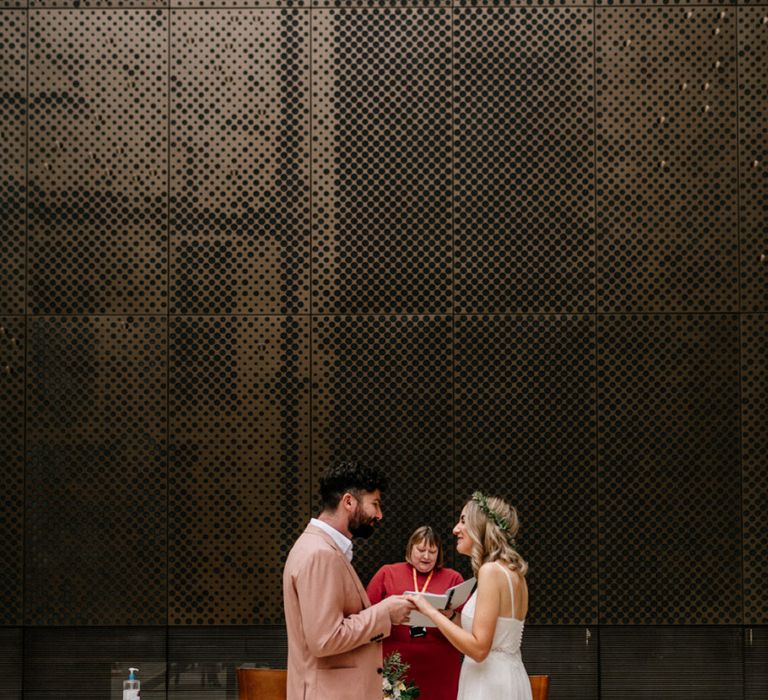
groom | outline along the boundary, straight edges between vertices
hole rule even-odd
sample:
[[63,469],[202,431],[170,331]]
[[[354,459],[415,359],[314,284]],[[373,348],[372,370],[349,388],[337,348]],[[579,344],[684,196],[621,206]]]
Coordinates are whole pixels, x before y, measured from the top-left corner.
[[377,673],[382,663],[381,639],[390,634],[391,626],[403,623],[413,606],[404,596],[390,596],[372,607],[363,586],[351,564],[353,546],[352,537],[369,537],[381,517],[381,493],[386,487],[385,477],[377,470],[347,463],[329,469],[321,478],[319,487],[324,511],[312,519],[289,553],[283,573],[283,591],[288,641],[288,667],[287,700],[382,700],[382,677]]

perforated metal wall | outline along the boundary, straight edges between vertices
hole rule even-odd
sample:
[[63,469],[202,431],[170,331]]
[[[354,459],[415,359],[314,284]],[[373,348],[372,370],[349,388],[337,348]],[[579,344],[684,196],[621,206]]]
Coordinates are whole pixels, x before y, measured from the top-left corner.
[[0,25],[0,110],[0,314],[19,314],[24,312],[26,187],[26,115],[27,13],[20,11],[8,11],[3,13]]
[[[330,460],[353,459],[377,465],[386,470],[391,486],[384,498],[384,518],[381,535],[356,546],[355,565],[365,582],[383,563],[401,560],[409,534],[421,524],[431,524],[446,536],[454,523],[452,449],[451,318],[441,316],[315,317],[313,321],[313,367],[312,426],[313,494],[318,492],[317,485],[321,471]],[[313,510],[319,505],[313,497]]]
[[[281,622],[280,569],[286,552],[315,508],[318,477],[328,462],[349,458],[384,466],[392,483],[380,532],[355,551],[363,580],[383,563],[400,559],[407,534],[424,521],[436,525],[447,538],[464,498],[476,487],[508,497],[521,509],[521,549],[531,565],[531,622],[549,625],[766,624],[765,314],[767,261],[766,8],[704,2],[385,0],[0,0],[0,470],[5,484],[0,519],[0,625],[278,626]],[[583,658],[590,690],[598,685],[592,647]],[[180,642],[178,659],[193,658],[194,629]]]
[[169,621],[173,624],[213,625],[276,624],[282,619],[282,567],[290,545],[304,527],[308,511],[309,453],[308,417],[309,407],[309,326],[305,318],[209,316],[173,318],[170,333],[170,367],[169,406],[171,441],[169,476]]
[[167,147],[168,121],[167,96],[168,14],[157,11],[75,12],[29,10],[30,34],[29,88],[30,92],[29,161],[30,192],[27,264],[28,271],[27,306],[30,314],[158,313],[167,311]]
[[768,624],[768,550],[765,545],[768,534],[768,446],[765,433],[766,419],[768,412],[768,315],[764,314],[743,315],[741,326],[742,410],[743,517],[744,599],[744,623],[749,624]]
[[171,69],[171,309],[171,313],[277,313],[308,312],[309,291],[309,18],[307,12],[267,10],[259,12],[218,11],[172,12]]
[[3,563],[0,569],[0,625],[19,625],[22,621],[24,510],[24,360],[25,334],[24,319],[20,317],[0,317],[0,476],[3,486],[0,502],[0,559]]
[[768,62],[768,7],[740,8],[738,17],[739,87],[738,91],[739,143],[739,177],[741,253],[741,302],[743,311],[768,311],[768,284],[765,279],[768,262],[768,109],[764,97],[768,90],[768,72],[764,69]]
[[592,9],[529,9],[506,10],[464,9],[454,12],[455,226],[455,306],[461,313],[586,312],[594,311],[594,107],[593,52],[594,30]]
[[600,315],[597,328],[598,480],[600,595],[600,621],[612,624],[740,624],[742,613],[739,428],[738,316],[724,315]]
[[462,317],[457,320],[455,347],[456,441],[456,513],[476,488],[507,496],[519,509],[522,526],[519,543],[522,556],[530,561],[529,584],[538,596],[531,599],[530,620],[534,623],[597,623],[597,497],[595,438],[595,350],[594,319],[584,316],[502,316]]
[[166,614],[167,500],[166,439],[167,330],[165,317],[58,317],[30,318],[28,329],[25,524],[25,623],[33,625],[113,625],[164,624]]
[[602,8],[596,11],[595,64],[597,112],[597,286],[600,311],[611,312],[714,312],[738,310],[737,170],[736,139],[735,51],[736,15],[734,9],[690,8],[662,10]]
[[452,225],[451,195],[451,11],[446,9],[367,10],[320,10],[313,13],[313,185],[316,195],[313,205],[313,312],[318,313],[443,313],[451,310]]

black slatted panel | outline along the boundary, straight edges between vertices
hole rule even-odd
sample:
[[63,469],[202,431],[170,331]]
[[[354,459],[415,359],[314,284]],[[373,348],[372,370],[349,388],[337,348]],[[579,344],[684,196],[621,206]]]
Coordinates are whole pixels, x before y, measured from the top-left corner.
[[745,643],[744,656],[744,700],[765,700],[768,696],[768,627],[750,627],[745,630],[744,639]]
[[[600,634],[601,700],[740,700],[743,695],[742,657],[743,649],[741,628],[727,626],[679,627],[643,626],[603,627]],[[653,580],[649,577],[648,584],[653,586]]]
[[738,320],[735,315],[606,316],[598,318],[598,505],[599,511],[600,621],[613,624],[738,624],[742,620],[739,423]]
[[0,696],[5,700],[22,700],[22,687],[23,669],[22,658],[23,630],[19,627],[0,628]]
[[27,436],[25,558],[25,620],[28,624],[115,625],[164,624],[166,616],[166,509],[167,487],[166,452],[166,319],[114,317],[36,318],[30,321],[27,372]]
[[65,628],[36,627],[26,629],[24,639],[24,700],[117,700],[122,697],[122,682],[127,679],[129,667],[140,668],[141,700],[166,700],[165,678],[166,674],[166,628]]
[[524,664],[529,675],[550,675],[550,693],[549,700],[596,700],[598,696],[598,661],[599,643],[597,627],[565,626],[546,626],[526,625],[523,637],[522,650]]
[[235,671],[238,666],[250,664],[260,667],[286,668],[287,662],[287,639],[284,626],[262,626],[218,627],[199,627],[169,628],[168,651],[169,672],[168,677],[168,700],[234,700],[237,696]]
[[597,622],[597,547],[594,396],[595,380],[594,318],[587,316],[504,317],[458,317],[456,324],[455,352],[456,420],[456,514],[475,489],[506,498],[518,509],[522,525],[518,539],[522,556],[529,561],[530,609],[529,620],[536,623],[585,624]]

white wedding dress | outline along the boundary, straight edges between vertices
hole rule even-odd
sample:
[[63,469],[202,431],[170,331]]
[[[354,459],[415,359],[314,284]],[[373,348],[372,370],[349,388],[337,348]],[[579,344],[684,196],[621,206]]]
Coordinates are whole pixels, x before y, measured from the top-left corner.
[[[479,663],[465,656],[461,670],[457,700],[531,700],[532,696],[530,682],[522,661],[521,648],[524,621],[513,617],[498,617],[490,653],[484,661]],[[462,628],[471,632],[475,609],[477,592],[474,592],[462,610]],[[514,593],[509,570],[501,564],[496,562],[506,573],[514,613]]]

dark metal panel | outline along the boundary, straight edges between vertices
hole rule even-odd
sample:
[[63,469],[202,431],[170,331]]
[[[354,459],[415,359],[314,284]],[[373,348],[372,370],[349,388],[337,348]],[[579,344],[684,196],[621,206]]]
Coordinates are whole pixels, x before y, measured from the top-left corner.
[[30,319],[27,373],[27,446],[25,523],[25,622],[34,625],[125,625],[164,624],[166,613],[166,508],[167,486],[166,459],[166,322],[164,318],[73,317]]
[[768,315],[755,315],[743,315],[741,321],[742,460],[743,497],[742,510],[743,526],[744,604],[744,624],[768,624],[768,440],[765,435],[768,422]]
[[296,10],[264,10],[260,11],[193,11],[172,13],[171,134],[171,311],[182,313],[296,313],[309,310],[309,12]]
[[739,423],[738,318],[734,315],[703,315],[603,316],[598,318],[598,488],[600,621],[613,624],[737,624],[742,620]]
[[[366,317],[316,317],[313,321],[312,472],[314,497],[318,492],[318,477],[329,464],[347,459],[380,467],[388,475],[389,489],[383,499],[384,518],[379,531],[368,540],[355,542],[355,566],[365,584],[381,565],[402,560],[406,541],[416,527],[429,523],[439,531],[450,552],[451,530],[457,514],[453,511],[452,436],[451,318],[436,316],[370,316]],[[319,505],[319,499],[313,497],[313,506]]]
[[750,627],[745,629],[744,639],[745,643],[744,652],[744,700],[764,700],[768,695],[768,627]]
[[750,7],[738,9],[738,62],[739,80],[738,91],[739,119],[739,162],[741,257],[741,302],[743,311],[768,311],[768,105],[765,98],[768,89],[768,7]]
[[0,482],[2,486],[2,495],[0,499],[0,591],[0,625],[18,625],[22,623],[23,605],[24,491],[24,420],[25,400],[24,396],[25,326],[24,319],[19,317],[0,317]]
[[0,629],[0,696],[5,700],[22,700],[23,656],[22,648],[23,642],[23,631],[21,627]]
[[171,320],[170,411],[171,442],[170,483],[169,623],[187,625],[278,623],[282,618],[282,567],[290,547],[309,517],[309,324],[306,318],[276,317],[181,317]]
[[313,13],[313,310],[318,313],[443,313],[451,309],[452,218],[451,213],[451,126],[450,9],[367,9],[363,10],[318,10]]
[[[27,55],[27,12],[10,10],[0,13],[0,290],[0,314],[18,314],[24,312],[26,225],[26,131],[27,109],[26,71]],[[6,0],[0,7],[19,6]]]
[[524,663],[527,671],[530,675],[549,675],[551,682],[549,700],[597,700],[599,696],[598,689],[598,661],[599,643],[597,627],[567,626],[569,627],[526,625],[523,638],[522,651]]
[[530,623],[588,624],[597,622],[597,522],[595,446],[595,318],[588,316],[457,317],[454,366],[456,393],[456,514],[475,489],[508,499],[518,510],[521,521],[519,543],[522,556],[529,562]]
[[129,666],[140,668],[141,700],[166,700],[166,628],[135,627],[125,628],[116,627],[62,628],[39,627],[25,629],[24,642],[24,700],[103,700],[122,697],[122,682],[127,679]]
[[454,75],[456,260],[455,265],[456,309],[461,312],[586,312],[594,309],[594,150],[593,13],[591,9],[534,8],[526,9],[456,9],[454,23],[455,52]]
[[597,110],[597,263],[598,309],[607,312],[733,311],[738,309],[738,269],[737,210],[735,10],[680,8],[602,8],[597,10],[596,42]]
[[249,664],[259,667],[287,668],[287,638],[284,626],[256,626],[220,627],[169,627],[168,653],[169,669],[168,700],[234,700],[238,697],[235,671],[238,666]]
[[30,64],[29,189],[28,308],[31,313],[150,313],[165,310],[167,291],[167,14],[158,11],[56,12],[30,10]]
[[629,626],[625,627],[603,627],[600,632],[600,650],[601,700],[740,700],[743,696],[742,653],[742,632],[740,628],[726,626],[686,627]]

